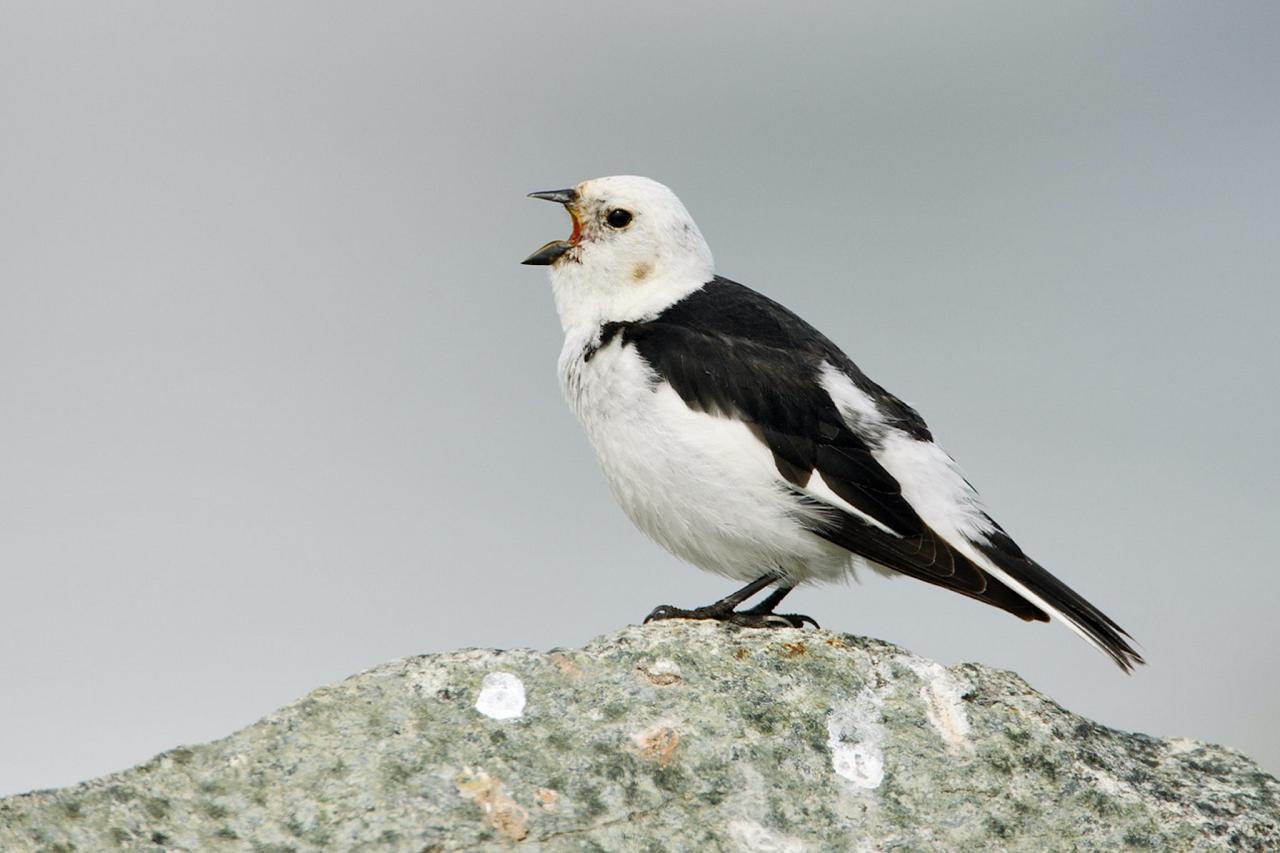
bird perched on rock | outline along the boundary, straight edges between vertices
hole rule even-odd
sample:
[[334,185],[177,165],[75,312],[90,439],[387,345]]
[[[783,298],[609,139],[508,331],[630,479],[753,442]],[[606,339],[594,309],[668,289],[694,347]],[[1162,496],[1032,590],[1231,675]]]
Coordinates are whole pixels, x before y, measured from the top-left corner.
[[[614,176],[585,181],[570,189],[529,194],[565,206],[574,223],[570,239],[548,242],[523,263],[549,266],[555,304],[566,336],[558,369],[565,396],[588,436],[613,493],[634,524],[671,552],[704,569],[749,583],[712,605],[690,609],[661,605],[646,620],[682,618],[723,620],[750,627],[801,626],[814,620],[774,610],[799,582],[836,580],[860,568],[908,576],[958,592],[1032,621],[1059,619],[1127,671],[1142,660],[1123,628],[1027,556],[985,510],[978,496],[915,410],[869,379],[838,347],[792,311],[743,285],[716,275],[711,251],[684,205],[668,187],[645,177]],[[737,608],[769,585],[776,588],[754,608]]]

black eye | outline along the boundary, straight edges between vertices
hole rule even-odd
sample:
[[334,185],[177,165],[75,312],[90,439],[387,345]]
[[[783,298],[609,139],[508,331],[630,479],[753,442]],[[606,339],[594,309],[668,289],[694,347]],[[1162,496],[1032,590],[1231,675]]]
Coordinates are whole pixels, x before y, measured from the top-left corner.
[[631,222],[633,217],[631,213],[624,209],[619,208],[609,211],[606,217],[606,221],[609,226],[618,229],[624,228]]

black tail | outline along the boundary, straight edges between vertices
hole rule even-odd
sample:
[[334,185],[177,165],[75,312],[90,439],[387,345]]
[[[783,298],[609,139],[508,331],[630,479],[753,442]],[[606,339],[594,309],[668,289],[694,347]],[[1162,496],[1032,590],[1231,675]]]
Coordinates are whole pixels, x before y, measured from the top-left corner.
[[1023,553],[1016,543],[1002,531],[997,529],[989,538],[989,544],[974,543],[976,547],[1000,569],[1044,601],[1084,634],[1126,672],[1131,672],[1135,665],[1146,663],[1130,643],[1133,638],[1116,623],[1084,598]]

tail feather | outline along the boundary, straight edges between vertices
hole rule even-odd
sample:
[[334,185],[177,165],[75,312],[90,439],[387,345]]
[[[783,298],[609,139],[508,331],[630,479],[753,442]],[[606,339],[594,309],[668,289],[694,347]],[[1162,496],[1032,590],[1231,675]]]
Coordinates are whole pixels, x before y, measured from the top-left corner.
[[979,564],[992,575],[1052,615],[1060,619],[1077,634],[1107,655],[1125,672],[1131,672],[1136,665],[1145,663],[1143,657],[1131,645],[1132,637],[1114,621],[1083,597],[1023,553],[1013,540],[998,529],[988,537],[988,543],[974,545]]

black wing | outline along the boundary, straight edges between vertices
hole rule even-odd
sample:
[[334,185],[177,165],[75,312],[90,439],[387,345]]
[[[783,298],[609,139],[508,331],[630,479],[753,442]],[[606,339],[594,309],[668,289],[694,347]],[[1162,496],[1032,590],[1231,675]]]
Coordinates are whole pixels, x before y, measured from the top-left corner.
[[[607,324],[602,331],[600,347],[620,334],[623,345],[634,345],[651,367],[692,409],[744,421],[772,453],[779,472],[825,519],[810,528],[817,535],[891,569],[987,602],[1028,620],[1048,621],[1046,614],[955,550],[930,528],[902,496],[899,482],[873,457],[868,440],[851,429],[817,380],[824,361],[844,371],[900,429],[921,440],[932,440],[927,427],[915,411],[867,378],[836,346],[788,309],[737,283],[719,278],[649,321]],[[816,470],[839,497],[895,533],[889,533],[864,519],[799,492]]]

